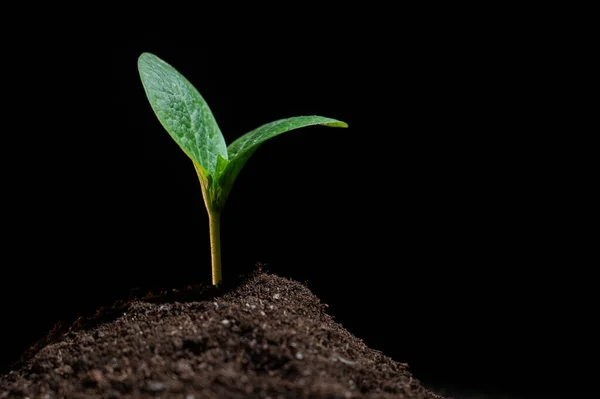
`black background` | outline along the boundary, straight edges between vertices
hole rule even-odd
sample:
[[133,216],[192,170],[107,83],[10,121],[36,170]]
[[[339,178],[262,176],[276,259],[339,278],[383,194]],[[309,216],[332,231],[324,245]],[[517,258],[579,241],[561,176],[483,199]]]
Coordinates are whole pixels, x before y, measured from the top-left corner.
[[145,96],[137,70],[137,56],[148,50],[173,65],[195,85],[209,104],[228,143],[256,127],[279,118],[315,114],[347,121],[349,129],[311,127],[291,132],[264,143],[245,166],[233,189],[221,220],[224,278],[251,271],[256,262],[267,263],[271,272],[308,283],[337,320],[372,347],[410,366],[414,374],[428,385],[494,392],[575,392],[592,385],[592,369],[586,361],[596,350],[592,338],[593,282],[585,252],[593,243],[579,228],[585,196],[578,167],[587,161],[569,144],[568,135],[556,132],[557,116],[545,108],[554,90],[534,44],[485,28],[423,21],[400,28],[387,25],[361,30],[348,21],[324,33],[279,26],[276,32],[231,35],[198,27],[197,35],[184,42],[151,35],[128,37],[98,46],[30,44],[12,68],[28,77],[12,101],[17,117],[2,149],[5,169],[3,309],[1,361],[6,365],[59,320],[87,314],[132,292],[210,281],[210,258],[206,212],[193,166],[157,121]]

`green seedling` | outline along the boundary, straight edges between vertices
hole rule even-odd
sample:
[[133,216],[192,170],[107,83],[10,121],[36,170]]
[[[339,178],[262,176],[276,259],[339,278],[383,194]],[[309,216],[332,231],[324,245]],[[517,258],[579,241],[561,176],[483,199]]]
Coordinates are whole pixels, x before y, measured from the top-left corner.
[[322,125],[332,127],[348,127],[346,123],[334,119],[317,116],[302,116],[279,120],[268,123],[242,136],[227,146],[219,127],[211,111],[201,95],[189,81],[173,67],[153,54],[143,53],[138,60],[138,69],[146,95],[154,112],[164,128],[192,161],[200,182],[203,198],[208,212],[212,269],[212,284],[218,287],[222,281],[221,264],[220,219],[226,201],[233,185],[241,170],[251,156],[263,142],[285,132],[313,125]]

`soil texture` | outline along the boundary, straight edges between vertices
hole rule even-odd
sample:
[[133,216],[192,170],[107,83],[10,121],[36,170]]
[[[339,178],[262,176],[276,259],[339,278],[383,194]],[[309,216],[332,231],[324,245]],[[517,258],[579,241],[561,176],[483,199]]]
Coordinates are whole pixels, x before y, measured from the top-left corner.
[[374,398],[439,399],[443,398],[424,388],[409,372],[407,364],[399,363],[381,353],[368,347],[327,314],[327,307],[303,284],[264,272],[258,272],[242,283],[230,289],[194,288],[120,302],[98,311],[94,316],[80,319],[66,328],[58,327],[30,349],[9,373],[0,376],[0,398],[181,398],[186,399],[225,398]]

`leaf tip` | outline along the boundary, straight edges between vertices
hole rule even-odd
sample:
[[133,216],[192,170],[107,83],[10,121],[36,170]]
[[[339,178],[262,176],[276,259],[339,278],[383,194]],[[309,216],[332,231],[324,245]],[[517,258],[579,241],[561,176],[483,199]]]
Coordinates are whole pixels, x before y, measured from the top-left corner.
[[154,61],[158,60],[159,58],[155,55],[151,53],[147,52],[143,52],[138,58],[138,68],[141,68],[146,65],[150,64]]
[[348,124],[342,121],[333,120],[333,121],[328,122],[324,123],[325,126],[332,127],[344,128],[348,128],[349,126]]
[[152,58],[156,57],[155,55],[149,52],[142,52],[138,58],[138,60],[143,60]]

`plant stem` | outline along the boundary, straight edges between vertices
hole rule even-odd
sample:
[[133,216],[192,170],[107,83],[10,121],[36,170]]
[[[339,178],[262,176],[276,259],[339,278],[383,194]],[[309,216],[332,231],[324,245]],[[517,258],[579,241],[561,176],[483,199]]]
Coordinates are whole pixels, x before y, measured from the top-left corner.
[[221,254],[220,231],[220,212],[214,211],[208,211],[209,218],[210,240],[212,268],[212,284],[218,287],[221,283],[222,279],[221,264]]

